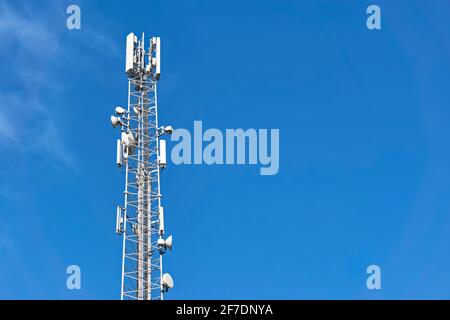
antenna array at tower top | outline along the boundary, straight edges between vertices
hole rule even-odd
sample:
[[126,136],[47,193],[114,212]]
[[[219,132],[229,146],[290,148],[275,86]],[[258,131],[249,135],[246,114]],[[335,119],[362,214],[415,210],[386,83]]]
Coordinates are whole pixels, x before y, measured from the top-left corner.
[[145,50],[144,33],[141,38],[140,42],[135,34],[131,33],[127,36],[126,47],[126,61],[125,68],[126,74],[130,77],[140,77],[138,76],[148,77],[155,81],[159,80],[160,76],[160,67],[161,63],[160,58],[160,37],[152,37],[149,42],[148,51]]

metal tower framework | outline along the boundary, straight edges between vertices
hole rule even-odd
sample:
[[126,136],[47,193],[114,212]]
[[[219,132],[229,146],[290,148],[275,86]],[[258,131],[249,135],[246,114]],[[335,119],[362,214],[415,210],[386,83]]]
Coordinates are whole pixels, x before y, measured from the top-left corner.
[[117,221],[116,232],[123,234],[122,278],[121,299],[156,300],[162,300],[166,291],[173,286],[173,280],[169,274],[163,274],[163,256],[172,246],[172,237],[164,238],[164,211],[161,205],[160,178],[161,171],[166,166],[165,143],[159,136],[173,132],[171,127],[159,127],[158,120],[157,85],[160,74],[160,40],[156,36],[151,39],[149,48],[145,51],[144,33],[139,41],[135,35],[131,33],[127,38],[127,50],[126,71],[128,78],[128,109],[117,107],[116,112],[120,117],[111,116],[111,120],[114,127],[121,126],[122,130],[121,138],[117,142],[117,163],[119,167],[125,167],[124,207],[117,207]]

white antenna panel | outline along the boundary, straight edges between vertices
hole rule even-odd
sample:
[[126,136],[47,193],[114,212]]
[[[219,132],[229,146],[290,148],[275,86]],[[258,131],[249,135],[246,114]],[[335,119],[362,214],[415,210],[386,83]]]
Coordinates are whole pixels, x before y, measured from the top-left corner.
[[134,46],[136,37],[135,37],[134,33],[129,33],[126,39],[126,63],[125,70],[127,74],[133,69],[134,65]]
[[122,210],[120,206],[117,206],[116,217],[116,233],[120,234],[121,232],[122,234],[123,226],[122,228],[123,223]]
[[167,163],[166,160],[166,140],[162,140],[162,139],[158,142],[160,143],[159,148],[159,164],[161,167],[165,167]]
[[161,63],[160,56],[160,37],[157,37],[156,40],[156,65],[155,78],[158,80],[160,77],[160,67]]
[[121,139],[117,139],[117,157],[116,162],[118,167],[121,167],[123,163],[123,151],[122,146]]
[[159,231],[161,235],[164,233],[164,209],[161,205],[159,208]]

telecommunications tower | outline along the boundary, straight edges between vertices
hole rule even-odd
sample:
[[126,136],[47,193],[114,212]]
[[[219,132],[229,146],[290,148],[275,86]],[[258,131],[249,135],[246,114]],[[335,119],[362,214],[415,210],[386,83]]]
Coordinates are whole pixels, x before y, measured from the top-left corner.
[[160,179],[161,171],[166,167],[166,141],[159,138],[163,135],[174,132],[171,126],[159,126],[158,119],[157,86],[160,76],[160,37],[154,37],[150,39],[148,48],[146,48],[144,34],[139,39],[131,32],[126,39],[126,65],[125,69],[128,80],[128,108],[115,107],[116,116],[111,116],[111,122],[114,128],[121,127],[121,137],[117,141],[117,166],[125,170],[124,206],[117,206],[116,232],[123,235],[122,279],[121,290],[121,299],[156,300],[162,300],[166,291],[173,287],[173,280],[169,273],[163,273],[163,255],[172,248],[172,236],[164,237],[164,210],[161,204]]

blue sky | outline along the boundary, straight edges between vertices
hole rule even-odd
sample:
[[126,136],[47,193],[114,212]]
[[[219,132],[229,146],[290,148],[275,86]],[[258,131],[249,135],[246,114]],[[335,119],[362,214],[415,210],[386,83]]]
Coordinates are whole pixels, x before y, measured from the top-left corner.
[[[192,130],[194,120],[202,120],[204,128],[280,128],[280,172],[273,176],[261,176],[256,165],[170,165],[162,177],[167,230],[174,235],[174,250],[165,259],[165,270],[173,274],[176,287],[166,297],[170,299],[262,298],[271,299],[349,299],[450,298],[450,65],[449,1],[331,1],[143,1],[135,10],[124,1],[0,1],[0,150],[0,299],[116,299],[120,296],[121,238],[115,234],[115,207],[122,202],[123,175],[115,168],[115,132],[108,121],[115,105],[126,104],[127,84],[124,69],[125,35],[132,32],[162,37],[162,73],[159,89],[160,122]],[[382,269],[382,290],[373,292],[366,288],[366,268],[375,263]],[[382,14],[382,30],[371,31],[366,28],[366,9],[369,4],[379,4]],[[81,266],[82,290],[66,290],[66,266],[73,264]],[[66,29],[66,7],[74,3],[81,7],[82,30]]]

